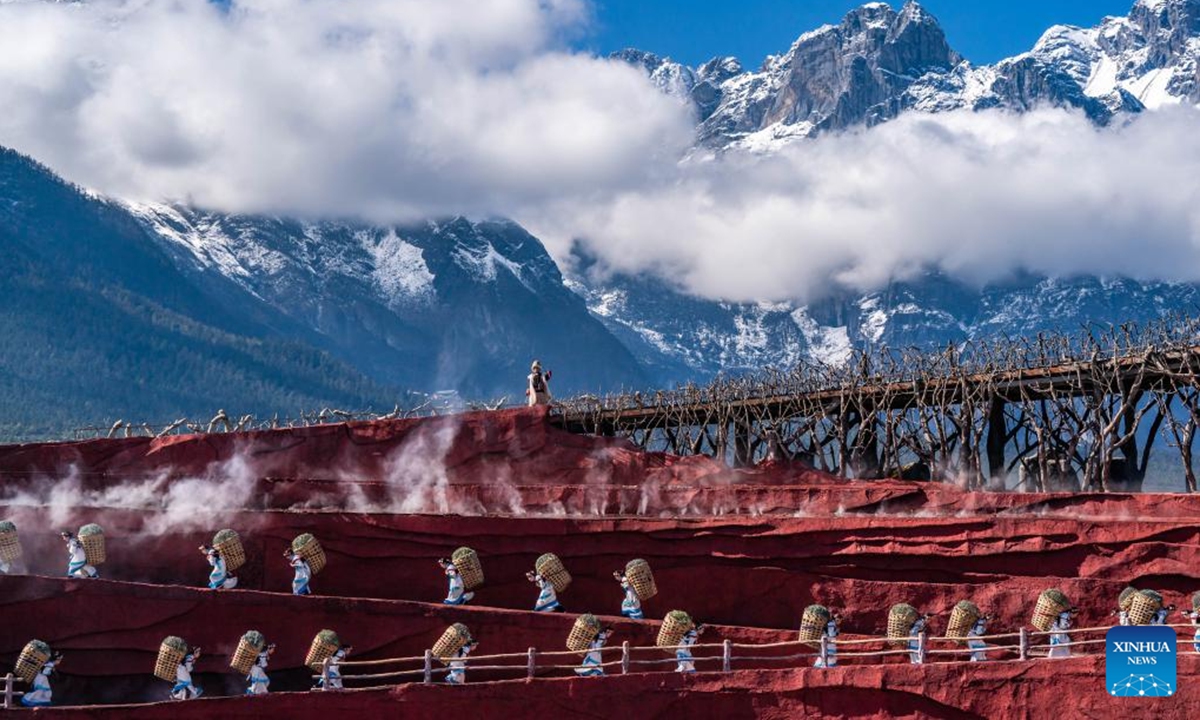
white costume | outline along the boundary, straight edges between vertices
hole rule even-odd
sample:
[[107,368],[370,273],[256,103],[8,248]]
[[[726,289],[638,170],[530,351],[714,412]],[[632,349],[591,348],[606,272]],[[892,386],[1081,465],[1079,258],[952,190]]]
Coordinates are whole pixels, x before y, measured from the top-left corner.
[[194,668],[195,657],[189,652],[178,666],[176,683],[171,690],[170,697],[175,700],[187,700],[199,697],[203,691],[192,683],[191,673]]
[[[981,662],[987,660],[986,652],[987,644],[981,640],[975,639],[970,639],[967,643],[968,648],[974,651],[970,656],[971,662]],[[987,626],[987,620],[983,618],[979,618],[968,633],[968,638],[978,638],[986,634]]]
[[632,619],[639,620],[644,619],[639,598],[635,590],[632,586],[627,577],[622,576],[620,583],[624,591],[624,597],[621,607],[621,614]]
[[1128,611],[1124,610],[1120,610],[1118,614],[1119,622],[1119,626],[1128,626],[1130,623]]
[[4,560],[0,559],[0,575],[6,575],[9,573],[11,566],[7,563]]
[[602,676],[605,674],[602,666],[602,649],[605,645],[608,635],[602,632],[589,645],[589,650],[583,659],[580,667],[575,669],[575,673],[581,677],[598,676]]
[[1171,609],[1166,608],[1162,608],[1157,611],[1151,620],[1150,625],[1165,625]]
[[445,681],[450,684],[465,684],[465,679],[466,657],[471,652],[472,646],[468,644],[463,646],[457,653],[454,659],[449,662],[449,670]]
[[535,606],[534,611],[539,612],[553,612],[562,608],[557,600],[556,592],[552,583],[538,574],[534,580],[539,589],[539,594]]
[[833,641],[839,634],[839,629],[837,623],[834,619],[830,619],[826,624],[825,633],[826,638],[828,638],[826,654],[828,659],[828,664],[823,664],[821,657],[819,655],[814,663],[814,667],[837,667],[837,651],[836,646]]
[[93,578],[97,577],[97,570],[92,566],[87,564],[86,554],[82,542],[75,537],[72,537],[67,540],[67,546],[69,558],[67,573],[67,577],[84,578]]
[[22,704],[28,707],[38,707],[49,706],[52,701],[52,692],[49,678],[55,667],[55,661],[51,660],[46,663],[35,677],[32,684],[32,690],[24,694],[21,699]]
[[265,671],[268,665],[269,659],[269,652],[265,650],[259,654],[259,655],[247,678],[250,684],[246,693],[248,695],[263,695],[268,694],[270,681]]
[[[922,664],[923,662],[920,651],[920,643],[918,639],[913,639],[909,641],[910,660],[912,664]],[[910,636],[919,636],[924,630],[927,624],[927,620],[922,617],[915,622],[910,631]]]
[[[343,682],[340,673],[340,663],[346,658],[346,652],[345,648],[340,648],[331,656],[327,674],[329,680],[327,689],[338,690],[343,689]],[[323,676],[318,682],[317,688],[326,688],[325,679]]]
[[305,561],[303,557],[297,554],[292,557],[290,564],[294,569],[294,577],[292,583],[292,592],[296,595],[310,595],[309,582],[311,578],[311,570],[309,564]]
[[214,549],[211,549],[206,552],[207,561],[212,567],[209,578],[209,589],[232,589],[236,587],[238,578],[228,575],[226,568],[226,562],[219,552]]
[[448,594],[443,603],[449,605],[464,605],[474,597],[474,592],[465,592],[465,585],[461,575],[453,564],[450,563],[446,565],[445,572],[449,580]]
[[1070,642],[1069,634],[1065,632],[1071,628],[1071,617],[1069,612],[1062,612],[1051,626],[1052,633],[1049,642],[1051,647],[1049,651],[1048,657],[1053,658],[1067,658],[1071,656],[1070,648],[1065,644]]
[[552,398],[548,387],[549,379],[549,375],[542,373],[540,366],[535,365],[527,379],[528,380],[527,397],[529,406],[546,405],[550,404]]
[[685,633],[680,642],[680,646],[675,651],[677,663],[676,672],[685,673],[689,673],[696,672],[694,658],[690,648],[698,641],[699,635],[697,630],[694,628]]

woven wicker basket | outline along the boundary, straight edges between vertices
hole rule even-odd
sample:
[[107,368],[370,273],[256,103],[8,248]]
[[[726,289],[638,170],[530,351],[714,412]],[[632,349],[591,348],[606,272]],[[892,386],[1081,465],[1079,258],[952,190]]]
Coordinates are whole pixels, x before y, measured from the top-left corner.
[[583,653],[587,651],[601,629],[601,622],[593,614],[586,614],[577,618],[571,630],[566,642],[567,649],[576,652]]
[[304,559],[308,563],[311,573],[315,576],[326,566],[326,555],[318,540],[311,534],[305,533],[298,536],[293,540],[292,547],[293,551]]
[[451,559],[461,576],[466,590],[474,590],[484,584],[484,575],[481,563],[475,551],[467,547],[460,547],[452,554]]
[[51,656],[51,648],[46,643],[35,639],[27,643],[19,655],[13,674],[27,683],[31,683]]
[[912,606],[901,602],[892,606],[889,610],[887,628],[887,636],[890,640],[892,645],[902,646],[907,644],[912,628],[919,618],[921,614]]
[[181,637],[169,636],[162,641],[155,664],[154,675],[160,679],[170,682],[176,682],[178,667],[182,662],[188,651],[188,645]]
[[674,653],[676,648],[681,642],[685,634],[696,626],[686,612],[676,610],[667,613],[660,628],[656,641],[658,647],[666,649],[668,653]]
[[824,634],[831,615],[828,609],[821,605],[814,604],[806,607],[802,615],[799,633],[799,640],[815,647],[819,646],[821,638]]
[[106,561],[105,540],[102,528],[96,524],[89,524],[79,528],[78,537],[84,549],[87,564],[93,566],[100,566]]
[[243,566],[246,558],[243,546],[238,533],[231,529],[223,529],[214,536],[213,546],[225,561],[227,571],[232,572]]
[[432,654],[445,664],[455,657],[460,650],[471,641],[471,636],[468,628],[463,623],[455,623],[447,628],[432,649]]
[[334,655],[341,646],[340,639],[336,632],[327,629],[319,632],[314,637],[305,659],[305,665],[317,672],[321,672],[324,661]]
[[1130,585],[1119,593],[1118,602],[1119,609],[1123,611],[1128,612],[1134,596],[1139,591]]
[[244,675],[248,674],[257,660],[258,656],[266,647],[266,642],[264,637],[260,632],[252,630],[244,634],[240,639],[229,666]]
[[950,615],[945,636],[948,639],[957,640],[960,644],[964,642],[967,635],[981,615],[979,608],[973,603],[967,600],[962,600],[956,604]]
[[548,553],[540,556],[535,563],[536,572],[551,583],[557,593],[564,592],[573,580],[558,556],[552,553]]
[[1039,596],[1031,622],[1034,627],[1043,632],[1047,631],[1060,614],[1070,609],[1071,605],[1065,594],[1056,589],[1047,589]]
[[633,559],[626,565],[625,575],[640,600],[645,601],[655,596],[658,592],[652,572],[648,562],[643,559]]
[[1130,625],[1149,625],[1156,614],[1163,606],[1163,599],[1160,594],[1152,590],[1141,590],[1133,596],[1130,603],[1129,614]]
[[0,561],[7,563],[11,563],[21,558],[23,554],[23,549],[17,531],[15,524],[10,521],[0,522]]

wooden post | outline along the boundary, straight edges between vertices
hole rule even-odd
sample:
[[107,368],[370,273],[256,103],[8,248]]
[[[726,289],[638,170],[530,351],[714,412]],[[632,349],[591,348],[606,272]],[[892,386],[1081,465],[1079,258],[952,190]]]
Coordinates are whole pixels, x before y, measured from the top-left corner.
[[630,649],[629,642],[625,640],[622,645],[621,670],[622,674],[628,674],[630,667]]
[[527,671],[527,678],[532,679],[535,677],[536,667],[536,649],[532,647],[528,648]]
[[722,658],[723,664],[722,666],[723,672],[731,672],[732,660],[732,642],[728,639],[723,640],[723,654]]
[[5,677],[5,682],[3,706],[4,709],[12,709],[13,693],[13,677],[12,673],[8,673]]
[[431,649],[426,649],[424,655],[424,672],[423,683],[429,686],[432,682],[432,653]]
[[1029,635],[1026,628],[1022,627],[1019,633],[1019,659],[1023,661],[1028,659],[1029,651]]
[[918,634],[918,657],[921,664],[925,664],[927,653],[927,643],[928,635],[927,631],[923,630]]
[[829,636],[823,633],[820,639],[820,659],[821,667],[825,668],[829,667],[828,657],[829,643]]
[[330,672],[329,674],[332,658],[328,657],[322,662],[321,679],[321,687],[322,691],[328,691],[330,688]]

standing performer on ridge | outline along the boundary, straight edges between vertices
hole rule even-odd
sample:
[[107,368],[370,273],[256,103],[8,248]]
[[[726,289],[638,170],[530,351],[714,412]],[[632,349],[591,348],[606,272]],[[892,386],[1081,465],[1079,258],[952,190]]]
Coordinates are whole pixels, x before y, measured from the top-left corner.
[[1049,641],[1051,647],[1048,654],[1048,658],[1069,658],[1071,654],[1070,647],[1066,644],[1070,642],[1068,631],[1072,624],[1072,617],[1077,611],[1073,608],[1059,614],[1058,618],[1050,626],[1051,633]]
[[221,555],[219,550],[212,546],[202,545],[199,549],[205,556],[212,569],[209,576],[209,588],[214,590],[223,589],[234,589],[237,585],[238,579],[227,572],[225,559]]
[[1172,605],[1166,606],[1159,609],[1151,620],[1150,625],[1165,625],[1168,615],[1176,609],[1176,605]]
[[71,531],[62,531],[61,536],[66,542],[69,560],[66,576],[76,578],[94,578],[98,575],[95,567],[87,564],[86,552],[81,541]]
[[329,679],[328,688],[326,688],[324,676],[318,680],[314,689],[320,689],[339,690],[343,689],[343,683],[340,671],[340,665],[352,651],[352,646],[348,645],[343,645],[331,656],[328,671],[328,677]]
[[526,572],[527,579],[539,587],[539,594],[535,604],[534,612],[557,612],[562,610],[561,604],[557,601],[556,592],[553,585],[550,581],[534,571]]
[[455,684],[460,685],[465,684],[465,674],[466,664],[465,659],[469,653],[473,651],[478,645],[477,640],[472,639],[457,651],[453,659],[448,663],[449,669],[445,682],[449,684]]
[[920,635],[925,629],[931,616],[927,614],[919,618],[913,625],[909,633],[914,639],[910,640],[908,646],[911,664],[923,664],[923,659],[920,652],[920,642],[916,637]]
[[526,392],[529,407],[550,404],[552,398],[548,386],[551,376],[551,370],[543,373],[540,361],[534,360],[531,366],[531,372],[528,377],[528,386]]
[[448,580],[448,594],[443,603],[449,605],[464,605],[474,597],[474,592],[465,592],[465,584],[457,568],[450,560],[443,558],[437,562],[443,568]]

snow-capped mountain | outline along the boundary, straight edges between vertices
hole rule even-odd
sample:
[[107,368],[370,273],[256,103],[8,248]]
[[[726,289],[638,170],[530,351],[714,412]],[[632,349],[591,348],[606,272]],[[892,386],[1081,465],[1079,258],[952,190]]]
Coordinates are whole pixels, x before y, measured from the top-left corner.
[[185,272],[215,290],[230,282],[306,330],[306,338],[387,385],[433,390],[456,390],[473,397],[510,395],[515,401],[530,360],[539,356],[549,367],[562,367],[556,378],[560,389],[578,391],[642,384],[648,379],[632,356],[588,311],[580,297],[566,288],[558,267],[540,242],[515,223],[503,220],[476,222],[461,218],[387,227],[340,221],[311,222],[259,216],[232,216],[167,205],[127,204],[127,208],[159,238],[163,248]]
[[1042,104],[1080,109],[1098,123],[1109,123],[1114,116],[1178,102],[1200,102],[1200,0],[1137,0],[1128,17],[1110,17],[1091,30],[1063,25],[1050,28],[1031,51],[988,66],[974,66],[953,50],[936,18],[913,0],[897,11],[884,2],[871,2],[848,13],[840,24],[824,26],[801,35],[787,52],[768,57],[759,69],[746,72],[735,58],[719,57],[695,69],[641,51],[629,50],[613,55],[644,69],[664,92],[692,101],[698,119],[697,144],[710,148],[740,147],[768,151],[780,144],[824,132],[884,122],[906,111],[939,112],[960,109],[1005,108],[1021,112]]

